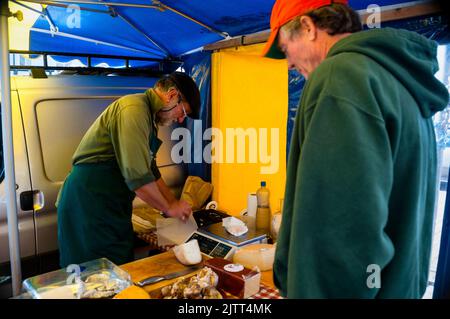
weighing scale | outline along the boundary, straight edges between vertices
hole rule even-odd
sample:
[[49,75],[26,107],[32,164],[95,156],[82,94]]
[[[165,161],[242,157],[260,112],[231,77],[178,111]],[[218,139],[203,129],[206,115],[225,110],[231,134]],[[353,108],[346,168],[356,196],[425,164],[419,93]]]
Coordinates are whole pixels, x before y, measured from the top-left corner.
[[236,250],[250,244],[263,243],[267,243],[267,233],[263,230],[258,230],[250,228],[246,234],[239,236],[234,236],[227,232],[220,221],[220,223],[215,223],[198,229],[188,238],[187,242],[193,239],[197,239],[201,252],[206,255],[212,257],[219,257],[230,260],[234,254]]

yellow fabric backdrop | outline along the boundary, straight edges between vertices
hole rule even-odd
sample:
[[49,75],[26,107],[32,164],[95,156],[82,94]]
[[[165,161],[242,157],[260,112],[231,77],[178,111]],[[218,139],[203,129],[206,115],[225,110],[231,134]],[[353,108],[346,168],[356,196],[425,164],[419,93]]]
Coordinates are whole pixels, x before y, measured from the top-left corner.
[[[261,58],[262,44],[222,50],[213,54],[212,59],[212,127],[220,129],[223,135],[223,153],[229,151],[226,146],[231,140],[226,138],[226,128],[239,128],[257,131],[257,150],[258,154],[256,163],[249,163],[249,139],[246,139],[246,163],[237,163],[237,141],[234,142],[234,163],[212,163],[212,182],[214,186],[213,199],[219,202],[219,209],[223,210],[232,215],[238,215],[247,205],[247,194],[256,192],[262,180],[266,181],[271,194],[271,207],[273,212],[279,209],[279,200],[284,197],[284,191],[286,175],[286,132],[288,97],[288,75],[286,61]],[[271,128],[277,128],[279,133],[278,146],[278,171],[273,174],[261,174],[260,168],[270,166],[261,161],[259,140],[268,141],[269,149],[268,155],[272,153],[270,146]],[[260,128],[267,128],[267,139],[258,132]],[[223,154],[224,161],[228,158]]]

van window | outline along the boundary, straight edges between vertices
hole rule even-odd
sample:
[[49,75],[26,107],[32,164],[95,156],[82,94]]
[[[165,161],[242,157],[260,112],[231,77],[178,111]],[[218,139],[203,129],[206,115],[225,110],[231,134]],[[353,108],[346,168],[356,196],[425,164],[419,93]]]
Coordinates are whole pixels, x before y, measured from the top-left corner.
[[62,182],[71,169],[72,157],[80,141],[90,126],[101,113],[115,98],[87,98],[85,99],[71,99],[45,100],[36,104],[36,116],[38,128],[45,174],[50,181],[55,182]]

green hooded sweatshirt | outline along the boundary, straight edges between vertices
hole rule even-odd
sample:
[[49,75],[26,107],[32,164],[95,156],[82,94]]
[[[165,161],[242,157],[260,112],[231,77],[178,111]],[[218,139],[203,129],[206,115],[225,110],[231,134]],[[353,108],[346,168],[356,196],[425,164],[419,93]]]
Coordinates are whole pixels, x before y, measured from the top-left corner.
[[432,115],[446,107],[448,100],[448,90],[433,76],[438,69],[436,58],[437,44],[413,32],[386,28],[359,32],[342,39],[331,48],[326,58],[311,75],[304,88],[294,127],[288,163],[283,218],[278,240],[274,268],[274,280],[282,295],[291,298],[420,298],[426,290],[430,258],[436,185],[436,147]]

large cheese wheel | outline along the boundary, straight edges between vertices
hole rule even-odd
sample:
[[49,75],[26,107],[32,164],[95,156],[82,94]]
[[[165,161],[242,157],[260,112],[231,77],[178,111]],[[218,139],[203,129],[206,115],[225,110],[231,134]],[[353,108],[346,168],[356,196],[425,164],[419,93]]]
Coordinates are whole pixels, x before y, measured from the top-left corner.
[[201,252],[198,243],[197,239],[193,239],[188,242],[174,247],[173,251],[176,257],[179,262],[185,265],[192,265],[200,263],[202,260]]
[[112,298],[116,299],[151,299],[149,294],[143,289],[139,287],[133,285],[123,290],[117,294]]
[[252,269],[256,266],[262,271],[271,270],[273,267],[275,251],[275,246],[270,244],[251,244],[243,247],[236,251],[233,257],[233,263],[241,264],[248,268]]

